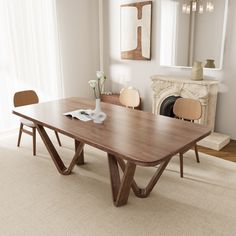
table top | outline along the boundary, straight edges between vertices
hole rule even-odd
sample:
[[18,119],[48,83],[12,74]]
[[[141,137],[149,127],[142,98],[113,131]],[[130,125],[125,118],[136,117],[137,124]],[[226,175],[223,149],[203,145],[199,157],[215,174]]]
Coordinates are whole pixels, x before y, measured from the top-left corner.
[[63,113],[79,109],[93,109],[95,105],[95,101],[90,101],[85,99],[73,98],[69,98],[60,100],[14,108],[13,113],[48,128],[55,130],[72,138],[112,154],[119,157],[143,166],[154,166],[178,153],[180,151],[209,135],[212,131],[209,127],[163,116],[155,115],[151,113],[126,108],[106,103],[101,104],[102,109],[107,115],[107,119],[101,124],[97,124],[92,121],[84,122],[74,118],[64,116]]

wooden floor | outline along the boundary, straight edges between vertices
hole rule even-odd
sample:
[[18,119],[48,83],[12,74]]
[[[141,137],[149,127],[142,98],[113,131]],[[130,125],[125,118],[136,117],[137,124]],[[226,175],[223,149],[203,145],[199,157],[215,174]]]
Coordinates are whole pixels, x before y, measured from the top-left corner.
[[225,147],[220,151],[217,151],[203,147],[199,146],[198,147],[199,152],[201,152],[214,156],[227,160],[234,162],[236,162],[236,140],[231,140],[231,142]]

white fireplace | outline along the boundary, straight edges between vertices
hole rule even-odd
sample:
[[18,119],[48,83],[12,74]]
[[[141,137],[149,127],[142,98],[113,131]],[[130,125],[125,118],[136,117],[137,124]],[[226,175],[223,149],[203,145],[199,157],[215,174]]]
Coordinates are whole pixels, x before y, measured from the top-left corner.
[[200,124],[208,125],[212,129],[213,133],[208,137],[201,141],[199,144],[216,150],[220,150],[223,147],[228,144],[230,140],[229,136],[217,133],[214,133],[215,117],[216,113],[217,97],[219,81],[211,80],[194,81],[189,78],[183,77],[172,77],[156,75],[151,78],[152,79],[153,99],[153,114],[160,114],[160,109],[163,102],[167,98],[172,96],[196,99],[200,101],[202,106],[202,111],[203,111],[201,119],[199,121]]

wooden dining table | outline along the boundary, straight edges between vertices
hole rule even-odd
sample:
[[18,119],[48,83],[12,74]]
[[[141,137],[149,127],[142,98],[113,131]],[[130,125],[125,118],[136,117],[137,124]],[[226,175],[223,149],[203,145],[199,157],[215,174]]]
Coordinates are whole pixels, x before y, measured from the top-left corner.
[[[101,103],[102,111],[107,114],[107,118],[101,125],[90,121],[85,122],[62,114],[79,109],[94,109],[94,101],[77,98],[67,98],[59,100],[20,107],[13,110],[13,114],[24,118],[34,122],[41,137],[59,173],[63,175],[69,175],[75,166],[84,164],[84,155],[83,151],[84,145],[89,145],[106,152],[108,157],[112,193],[114,205],[118,207],[126,204],[128,199],[131,188],[137,197],[144,198],[148,197],[154,187],[168,164],[172,157],[182,151],[192,147],[197,142],[209,135],[212,131],[209,127],[184,121],[137,110],[130,109],[106,103]],[[54,145],[46,131],[45,127],[70,137],[75,140],[75,153],[69,165],[65,166]],[[145,188],[140,188],[135,180],[135,174],[136,166],[151,167],[158,166],[157,170]]]

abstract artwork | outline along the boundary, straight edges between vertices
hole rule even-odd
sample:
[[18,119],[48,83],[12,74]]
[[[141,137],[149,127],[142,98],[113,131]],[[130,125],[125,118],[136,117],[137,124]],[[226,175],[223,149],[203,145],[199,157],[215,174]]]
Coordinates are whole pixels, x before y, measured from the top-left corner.
[[121,59],[140,60],[151,60],[151,37],[152,15],[152,1],[144,1],[146,2],[141,2],[129,4],[121,5]]

